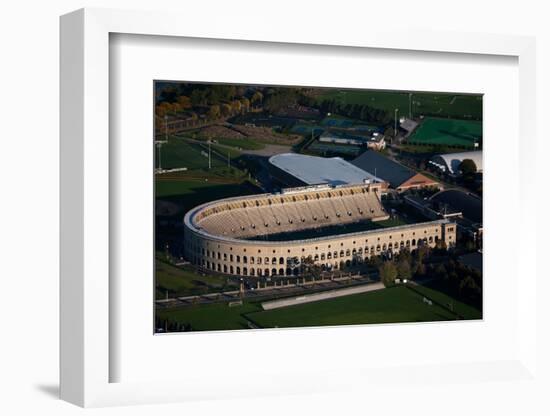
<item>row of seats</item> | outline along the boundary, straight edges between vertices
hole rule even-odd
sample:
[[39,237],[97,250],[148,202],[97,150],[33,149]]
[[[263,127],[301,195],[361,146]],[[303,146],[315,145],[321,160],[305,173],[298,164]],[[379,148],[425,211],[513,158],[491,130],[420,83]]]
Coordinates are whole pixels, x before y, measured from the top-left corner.
[[197,225],[212,234],[234,237],[247,237],[262,233],[267,234],[285,232],[336,224],[355,222],[361,220],[385,217],[386,214],[376,194],[372,193],[357,193],[353,195],[347,195],[337,198],[332,198],[303,200],[290,203],[254,206],[238,209],[225,210],[217,213],[211,213],[199,219]]

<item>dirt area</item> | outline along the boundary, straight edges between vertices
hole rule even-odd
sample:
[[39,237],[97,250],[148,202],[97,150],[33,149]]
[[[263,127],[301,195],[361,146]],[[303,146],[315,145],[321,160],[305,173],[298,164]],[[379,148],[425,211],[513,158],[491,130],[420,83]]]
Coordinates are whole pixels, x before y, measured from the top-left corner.
[[290,135],[274,132],[271,128],[266,127],[239,125],[226,126],[220,125],[210,125],[199,129],[198,134],[204,138],[213,139],[245,139],[247,138],[255,140],[261,143],[270,143],[284,145],[290,145],[298,143],[302,137],[294,134]]
[[248,126],[238,125],[234,125],[232,129],[242,134],[247,137],[259,140],[259,141],[266,142],[281,144],[291,144],[298,143],[302,137],[298,135],[287,135],[279,133],[274,132],[271,128],[267,127]]
[[234,139],[245,138],[246,135],[234,129],[219,125],[212,125],[210,126],[204,127],[199,130],[199,134],[207,138],[223,138]]

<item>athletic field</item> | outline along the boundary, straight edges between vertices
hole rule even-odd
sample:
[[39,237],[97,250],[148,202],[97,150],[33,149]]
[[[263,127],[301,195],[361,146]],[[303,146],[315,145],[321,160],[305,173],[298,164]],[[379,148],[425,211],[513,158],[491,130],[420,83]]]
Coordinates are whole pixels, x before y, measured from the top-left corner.
[[[431,93],[415,92],[410,97],[412,116],[417,117],[421,115],[448,117],[473,120],[482,120],[482,97],[478,95],[463,95],[448,93]],[[399,116],[409,116],[409,92],[385,91],[351,90],[328,89],[317,97],[318,102],[329,99],[333,99],[344,105],[363,104],[390,112],[392,116],[397,107]]]
[[409,143],[425,145],[435,145],[454,146],[466,148],[474,148],[474,143],[479,142],[482,136],[482,123],[478,121],[461,120],[427,117],[420,124],[408,140]]
[[[212,330],[249,329],[249,321],[260,328],[273,328],[382,323],[417,322],[456,320],[458,313],[466,319],[481,319],[481,313],[474,308],[459,302],[440,292],[420,287],[422,293],[402,285],[376,291],[277,309],[264,311],[258,302],[246,302],[241,306],[230,307],[224,304],[199,305],[172,310],[157,310],[158,317],[190,325],[194,331]],[[444,306],[434,303],[430,305],[423,301],[424,294]],[[451,311],[446,305],[451,304],[455,312]]]

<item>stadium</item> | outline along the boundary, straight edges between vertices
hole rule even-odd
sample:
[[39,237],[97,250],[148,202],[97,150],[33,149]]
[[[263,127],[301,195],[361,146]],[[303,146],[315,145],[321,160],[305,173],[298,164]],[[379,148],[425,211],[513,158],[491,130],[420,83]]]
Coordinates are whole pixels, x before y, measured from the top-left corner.
[[184,218],[185,256],[191,263],[209,271],[236,276],[260,277],[265,276],[296,276],[304,273],[306,265],[317,265],[323,270],[341,270],[373,256],[398,252],[405,247],[412,251],[422,244],[433,247],[441,240],[452,247],[456,240],[456,225],[446,219],[384,228],[379,223],[390,218],[380,201],[383,183],[370,182],[365,184],[343,185],[324,184],[284,189],[280,192],[222,199],[202,204],[187,212]]

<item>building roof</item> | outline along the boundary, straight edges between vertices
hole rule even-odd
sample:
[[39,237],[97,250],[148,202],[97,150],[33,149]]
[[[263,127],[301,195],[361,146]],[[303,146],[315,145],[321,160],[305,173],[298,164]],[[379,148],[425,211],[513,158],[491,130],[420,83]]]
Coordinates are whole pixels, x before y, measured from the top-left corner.
[[283,153],[271,157],[269,161],[272,165],[295,177],[306,184],[311,185],[326,183],[332,186],[350,184],[361,184],[368,180],[372,182],[382,182],[382,180],[350,163],[339,157],[327,158],[290,153]]
[[457,174],[459,166],[462,161],[466,159],[471,159],[475,163],[478,172],[483,172],[483,164],[482,151],[480,150],[478,151],[473,151],[454,153],[442,154],[434,156],[432,159],[435,163],[444,164],[449,173],[453,174]]
[[413,131],[418,125],[418,122],[414,121],[415,120],[405,118],[403,121],[400,121],[400,127],[405,130],[409,133]]
[[463,217],[475,223],[482,224],[483,220],[482,201],[478,196],[455,189],[450,189],[439,192],[431,197],[431,200],[450,206],[451,208],[462,212]]
[[427,185],[436,183],[432,180],[388,158],[376,151],[368,150],[359,156],[350,163],[364,170],[389,183],[392,188],[396,189],[405,184],[411,186],[418,185],[424,182]]

